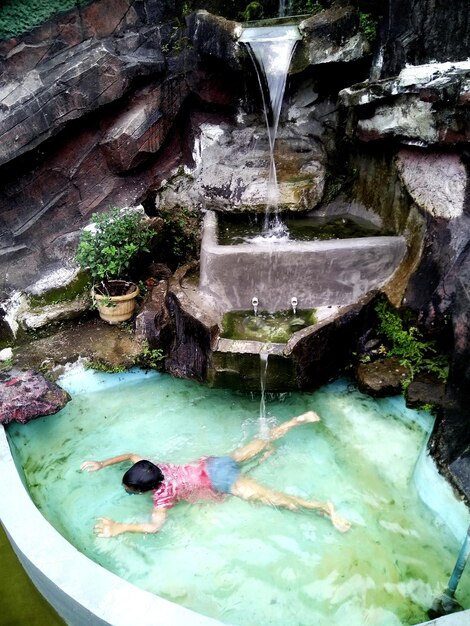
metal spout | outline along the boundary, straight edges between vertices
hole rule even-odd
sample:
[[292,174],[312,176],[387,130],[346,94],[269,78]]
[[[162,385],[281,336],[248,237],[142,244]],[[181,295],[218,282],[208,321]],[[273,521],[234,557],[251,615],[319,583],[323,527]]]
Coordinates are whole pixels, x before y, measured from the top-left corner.
[[291,304],[294,316],[296,313],[297,309],[298,301],[296,297],[292,297],[291,300]]
[[253,309],[255,317],[257,315],[258,307],[259,302],[257,297],[253,297],[251,302],[252,304]]

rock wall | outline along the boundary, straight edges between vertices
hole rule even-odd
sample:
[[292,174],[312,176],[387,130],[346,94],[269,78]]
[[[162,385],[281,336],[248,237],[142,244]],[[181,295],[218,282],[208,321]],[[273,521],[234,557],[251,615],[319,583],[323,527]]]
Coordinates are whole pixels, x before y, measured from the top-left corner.
[[[4,182],[0,190],[0,300],[5,301],[17,290],[29,291],[48,274],[52,281],[69,281],[74,271],[73,255],[79,231],[95,211],[144,202],[151,213],[174,202],[199,210],[208,205],[222,209],[264,207],[267,169],[267,140],[256,77],[245,52],[237,41],[240,25],[202,11],[187,17],[187,28],[177,16],[178,4],[153,0],[101,0],[82,9],[72,11],[19,38],[0,42],[0,55],[2,107],[0,111],[0,174]],[[364,79],[364,67],[354,65],[369,54],[366,45],[350,51],[350,39],[338,39],[338,24],[347,14],[355,40],[361,40],[353,10],[331,12],[329,19],[311,18],[303,28],[323,41],[321,59],[309,60],[308,45],[300,47],[292,98],[283,114],[282,130],[278,142],[279,178],[284,208],[314,208],[322,199],[329,153],[334,151],[333,133],[338,85],[319,97],[321,77],[317,68],[332,63],[336,68],[353,63],[353,69],[339,71],[341,87],[353,76]],[[175,173],[185,165],[186,175],[175,181]],[[152,208],[146,199],[157,196],[157,206]]]
[[388,11],[384,12],[384,40],[382,76],[393,76],[399,73],[407,64],[418,65],[434,61],[440,62],[464,60],[468,58],[468,43],[470,39],[470,17],[467,0],[454,0],[450,3],[442,0],[389,0]]

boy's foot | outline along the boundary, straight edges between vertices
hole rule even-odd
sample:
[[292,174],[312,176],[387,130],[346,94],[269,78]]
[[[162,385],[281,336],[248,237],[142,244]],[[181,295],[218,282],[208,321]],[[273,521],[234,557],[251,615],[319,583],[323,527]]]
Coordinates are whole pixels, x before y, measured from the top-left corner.
[[333,504],[328,502],[327,505],[328,510],[331,521],[334,526],[338,531],[343,533],[348,531],[351,526],[351,522],[348,520],[336,514]]

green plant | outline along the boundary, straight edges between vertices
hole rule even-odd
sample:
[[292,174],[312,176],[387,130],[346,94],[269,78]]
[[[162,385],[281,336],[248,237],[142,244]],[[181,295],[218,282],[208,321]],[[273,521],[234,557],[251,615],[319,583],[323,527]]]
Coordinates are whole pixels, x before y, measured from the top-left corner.
[[321,2],[317,0],[293,0],[291,7],[290,13],[295,14],[306,14],[308,13],[315,14],[319,12],[324,8]]
[[2,361],[0,361],[0,370],[6,370],[10,369],[13,365],[13,356]]
[[192,2],[188,0],[183,3],[182,10],[182,15],[185,16],[189,15],[193,10]]
[[126,371],[126,368],[123,366],[112,366],[99,361],[92,361],[85,362],[85,369],[92,369],[97,371],[101,371],[107,373],[120,373]]
[[254,0],[245,7],[244,11],[240,13],[240,16],[243,21],[249,21],[261,19],[263,16],[263,6],[259,1]]
[[172,268],[174,268],[197,257],[199,247],[200,223],[199,214],[186,207],[172,207],[171,209],[163,207],[159,210],[159,215],[164,221],[158,248],[160,258]]
[[21,34],[28,31],[46,21],[56,14],[89,4],[93,0],[4,0],[0,5],[0,39],[7,39]]
[[359,23],[361,32],[365,35],[366,39],[371,42],[375,40],[377,36],[377,23],[371,15],[367,13],[359,12]]
[[164,358],[166,356],[161,349],[157,348],[150,348],[148,342],[144,342],[142,351],[136,361],[136,364],[143,368],[150,369],[160,369]]
[[131,268],[131,264],[140,253],[149,251],[149,245],[155,233],[146,226],[144,217],[141,213],[133,212],[124,212],[114,207],[108,212],[92,215],[94,229],[82,231],[75,258],[83,269],[87,269],[94,283],[125,277]]
[[435,341],[425,341],[418,328],[411,323],[406,323],[397,311],[385,300],[381,300],[375,307],[379,322],[378,333],[385,338],[389,346],[387,355],[397,357],[401,364],[408,367],[411,372],[411,378],[405,384],[410,382],[415,375],[423,370],[433,373],[441,380],[446,380],[448,372],[448,360],[445,354],[439,353]]

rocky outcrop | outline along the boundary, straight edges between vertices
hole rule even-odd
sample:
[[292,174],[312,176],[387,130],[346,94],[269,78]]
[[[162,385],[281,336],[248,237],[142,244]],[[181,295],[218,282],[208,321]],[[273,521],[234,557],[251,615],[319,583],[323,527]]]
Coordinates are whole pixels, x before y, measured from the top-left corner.
[[241,70],[238,48],[239,46],[238,42],[241,32],[241,25],[234,21],[227,20],[220,16],[213,15],[204,10],[200,10],[189,15],[186,20],[188,31],[188,36],[198,53],[204,59],[209,60],[216,60],[233,69]]
[[144,56],[129,50],[123,55],[116,54],[113,46],[103,41],[89,40],[71,48],[42,63],[20,80],[2,85],[0,92],[2,104],[0,115],[0,165],[7,162],[32,149],[59,132],[69,122],[120,98],[136,76],[161,73],[164,67],[163,55],[158,50]]
[[65,324],[48,337],[35,339],[28,338],[26,342],[20,342],[16,345],[12,359],[14,367],[20,369],[33,368],[48,372],[48,377],[55,378],[62,373],[64,367],[79,360],[84,360],[106,371],[119,371],[123,369],[128,369],[140,362],[142,353],[145,348],[137,338],[124,327],[109,324],[100,319],[96,311],[89,319],[83,318],[79,324]]
[[299,28],[304,40],[300,45],[296,55],[295,66],[300,67],[304,65],[318,65],[326,63],[348,63],[362,59],[371,53],[371,47],[365,35],[359,29],[359,13],[351,6],[336,6],[322,11],[300,23]]
[[408,64],[417,65],[435,61],[441,62],[462,60],[468,58],[468,42],[470,38],[470,19],[467,0],[455,0],[451,3],[437,2],[433,0],[390,0],[388,10],[383,11],[384,23],[383,60],[382,76],[392,76],[398,74]]
[[470,135],[470,61],[440,64],[434,63],[417,67],[408,67],[402,70],[398,76],[380,81],[373,81],[344,89],[340,94],[340,102],[354,112],[354,119],[350,121],[350,131],[361,141],[370,141],[393,138],[401,142],[424,146],[433,145],[453,145],[468,142]]
[[56,413],[65,406],[71,398],[67,392],[54,383],[45,379],[42,375],[36,372],[12,369],[8,371],[0,372],[0,423],[5,425],[13,421],[25,423],[35,418]]
[[[177,181],[173,180],[170,186],[165,185],[156,195],[156,207],[186,206],[214,208],[224,211],[265,211],[268,197],[269,155],[268,135],[264,127],[253,124],[254,120],[246,120],[246,124],[234,127],[228,124],[210,123],[218,118],[205,115],[201,118],[193,117],[195,124],[194,168],[190,172],[190,176],[184,175]],[[280,131],[276,144],[276,152],[280,205],[283,209],[304,210],[315,207],[322,197],[325,177],[326,155],[321,142],[313,137],[303,135],[295,126]]]
[[[468,450],[470,443],[469,431],[470,381],[470,264],[470,249],[467,245],[456,273],[452,291],[454,298],[451,315],[454,347],[451,363],[448,383],[446,388],[445,407],[437,421],[431,442],[432,449],[442,468],[446,469],[454,462],[464,471],[457,459],[461,457],[469,457]],[[469,500],[470,498],[470,488],[467,484]]]
[[468,448],[470,441],[468,430],[468,340],[468,277],[466,269],[469,257],[470,223],[468,204],[469,179],[467,150],[470,134],[470,65],[466,59],[470,30],[468,12],[460,1],[444,7],[428,0],[417,0],[411,8],[407,0],[392,0],[388,23],[384,25],[383,35],[388,33],[388,40],[382,40],[383,48],[382,80],[372,80],[344,89],[340,94],[340,103],[346,107],[346,132],[358,148],[369,156],[385,150],[394,157],[394,166],[399,175],[401,192],[406,194],[425,223],[423,244],[413,271],[407,280],[402,303],[417,311],[420,328],[430,336],[439,337],[451,352],[451,366],[445,396],[442,402],[431,443],[431,448],[442,469],[460,489],[470,493],[468,480],[462,479],[468,470]]

